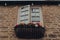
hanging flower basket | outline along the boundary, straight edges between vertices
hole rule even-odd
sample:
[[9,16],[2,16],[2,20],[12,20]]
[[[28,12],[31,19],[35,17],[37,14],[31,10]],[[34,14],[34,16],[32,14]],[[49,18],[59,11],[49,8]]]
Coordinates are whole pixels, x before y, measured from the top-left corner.
[[46,29],[38,24],[28,23],[30,24],[21,24],[17,25],[14,27],[15,33],[18,38],[25,38],[29,39],[34,38],[34,39],[39,38],[43,38],[44,36],[45,30]]

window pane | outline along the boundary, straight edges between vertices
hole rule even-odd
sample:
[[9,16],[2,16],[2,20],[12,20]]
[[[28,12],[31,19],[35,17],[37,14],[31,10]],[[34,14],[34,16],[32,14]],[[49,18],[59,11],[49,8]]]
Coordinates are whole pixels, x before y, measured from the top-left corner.
[[32,8],[32,13],[39,13],[39,8]]
[[33,20],[31,21],[40,21],[40,18],[35,17],[31,19]]
[[31,16],[40,16],[40,13],[31,13]]
[[28,19],[28,16],[23,16],[21,17],[20,15],[20,18],[21,20],[26,19]]
[[40,12],[39,8],[34,8],[30,9],[32,10],[31,14],[31,18],[32,22],[40,22]]

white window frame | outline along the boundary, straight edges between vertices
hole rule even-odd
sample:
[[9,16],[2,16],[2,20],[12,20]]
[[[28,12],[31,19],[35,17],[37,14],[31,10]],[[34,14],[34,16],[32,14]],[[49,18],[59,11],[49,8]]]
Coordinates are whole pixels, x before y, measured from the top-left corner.
[[[21,15],[24,15],[24,13],[21,14],[21,13],[24,10],[24,11],[27,9],[30,11],[29,9],[30,9],[30,5],[20,6],[18,10],[18,18],[17,18],[17,24],[20,24],[21,23],[21,20],[26,19],[25,17],[24,18],[20,17]],[[26,21],[28,23],[30,20],[29,20],[29,17],[26,16],[28,20],[27,21],[26,20],[22,22],[25,22]],[[27,7],[28,6],[29,8],[26,8],[21,10],[22,7]],[[30,13],[31,12],[25,13],[28,14],[28,16],[29,16]]]
[[[43,20],[42,9],[40,6],[30,6],[30,9],[28,13],[29,13],[28,16],[28,22],[32,22],[31,19],[31,8],[39,8],[40,14],[40,22],[41,22],[43,27],[44,27]],[[18,12],[17,24],[20,24],[20,17],[19,16],[24,14],[25,13],[21,14],[19,13],[21,13],[20,10],[21,12],[21,7],[19,7]],[[22,7],[24,7],[23,5]],[[27,21],[26,20],[26,22],[27,22]]]
[[31,6],[31,8],[39,8],[40,14],[40,22],[41,22],[43,27],[44,27],[43,20],[42,10],[41,6]]

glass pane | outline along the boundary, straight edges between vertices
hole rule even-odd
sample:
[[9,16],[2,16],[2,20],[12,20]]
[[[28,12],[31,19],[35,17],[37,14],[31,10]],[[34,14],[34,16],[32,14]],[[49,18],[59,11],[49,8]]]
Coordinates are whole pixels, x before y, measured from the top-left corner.
[[32,18],[32,21],[39,21],[41,19],[39,18],[36,17]]
[[39,13],[39,8],[32,8],[32,13]]
[[21,20],[26,19],[28,19],[28,16],[27,16],[20,17]]
[[32,22],[40,22],[40,12],[39,8],[32,8],[31,17]]

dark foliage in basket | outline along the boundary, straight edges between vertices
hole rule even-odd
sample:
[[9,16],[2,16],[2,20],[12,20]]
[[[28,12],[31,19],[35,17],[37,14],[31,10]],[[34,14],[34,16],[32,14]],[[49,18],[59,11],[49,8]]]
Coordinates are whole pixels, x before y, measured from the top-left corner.
[[21,24],[17,25],[14,27],[15,33],[18,38],[40,38],[44,37],[45,29],[45,28],[41,26],[35,27],[35,25],[33,24],[29,24],[25,25],[27,24],[22,25],[24,24]]

